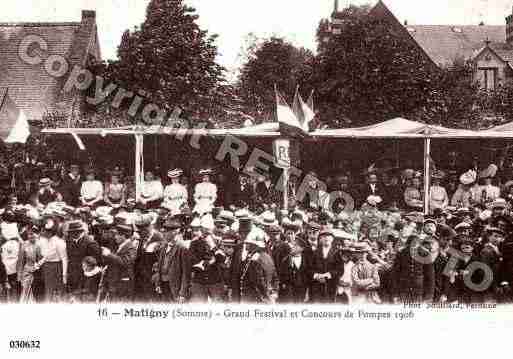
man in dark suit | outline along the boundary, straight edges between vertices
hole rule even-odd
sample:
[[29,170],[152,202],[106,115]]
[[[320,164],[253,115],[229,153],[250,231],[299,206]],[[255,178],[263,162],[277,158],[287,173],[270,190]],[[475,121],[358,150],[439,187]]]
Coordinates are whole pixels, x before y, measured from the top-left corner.
[[334,303],[336,292],[338,282],[344,271],[344,266],[341,255],[333,244],[334,237],[330,230],[323,230],[319,235],[319,245],[312,258],[311,277],[312,282],[311,287],[311,301],[314,303]]
[[182,230],[182,223],[176,219],[168,218],[163,225],[163,234],[166,244],[161,248],[157,266],[157,277],[156,284],[157,292],[161,294],[163,301],[184,303],[188,295],[191,269],[190,264],[190,257],[183,243]]
[[81,221],[73,221],[69,222],[65,231],[67,234],[66,248],[68,259],[68,268],[67,283],[69,292],[73,293],[81,288],[85,278],[82,266],[82,262],[85,257],[91,256],[101,263],[101,252],[98,243],[89,235],[85,234],[85,224]]
[[359,195],[360,199],[359,204],[360,206],[364,204],[369,196],[378,196],[382,198],[382,203],[387,201],[387,194],[383,185],[379,183],[377,175],[374,173],[369,173],[367,176],[367,183],[360,187]]
[[70,170],[70,171],[63,179],[61,188],[62,192],[61,193],[63,197],[63,201],[70,205],[75,207],[80,204],[79,200],[82,183],[82,178],[80,174],[80,168],[77,164],[72,164]]
[[248,206],[252,208],[255,195],[255,191],[252,185],[249,181],[247,176],[241,173],[238,178],[234,187],[231,194],[231,204],[233,204],[240,208]]
[[256,193],[256,202],[259,204],[264,203],[270,205],[274,203],[280,203],[280,193],[276,189],[273,183],[269,174],[266,174],[264,180],[258,182],[255,189]]
[[127,302],[133,300],[134,286],[134,265],[137,254],[138,241],[133,239],[133,226],[125,223],[121,223],[116,226],[116,231],[115,240],[117,247],[116,251],[112,251],[107,247],[102,247],[102,258],[106,266],[100,286],[100,291],[98,298],[100,301],[105,300],[111,302]]
[[290,254],[283,259],[281,263],[275,263],[278,269],[280,286],[279,289],[279,303],[301,303],[305,302],[306,294],[311,282],[311,270],[309,261],[309,257],[304,251],[306,243],[300,239],[297,239],[293,245]]
[[246,303],[264,303],[269,304],[274,302],[273,291],[273,283],[275,282],[276,272],[274,264],[271,257],[265,252],[266,246],[265,241],[261,233],[254,231],[249,233],[245,240],[245,244],[248,254],[242,265],[242,270],[240,278],[240,294],[241,302]]

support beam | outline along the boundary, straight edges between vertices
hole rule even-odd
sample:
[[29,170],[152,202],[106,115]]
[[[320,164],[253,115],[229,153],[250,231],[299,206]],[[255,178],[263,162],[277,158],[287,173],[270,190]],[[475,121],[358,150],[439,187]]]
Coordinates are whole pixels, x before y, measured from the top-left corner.
[[431,140],[430,138],[425,138],[424,141],[424,214],[429,214],[429,202],[430,182],[431,177],[430,170],[430,166]]

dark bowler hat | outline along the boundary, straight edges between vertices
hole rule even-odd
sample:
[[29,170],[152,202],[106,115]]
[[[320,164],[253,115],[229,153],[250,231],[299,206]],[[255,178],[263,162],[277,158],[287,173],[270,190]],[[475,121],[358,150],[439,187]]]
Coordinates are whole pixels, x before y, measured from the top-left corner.
[[68,226],[67,231],[71,233],[78,232],[82,232],[85,230],[84,227],[83,223],[84,222],[76,220],[78,221],[72,221],[68,223]]
[[162,226],[165,229],[172,230],[182,228],[182,222],[179,220],[173,217],[167,217]]

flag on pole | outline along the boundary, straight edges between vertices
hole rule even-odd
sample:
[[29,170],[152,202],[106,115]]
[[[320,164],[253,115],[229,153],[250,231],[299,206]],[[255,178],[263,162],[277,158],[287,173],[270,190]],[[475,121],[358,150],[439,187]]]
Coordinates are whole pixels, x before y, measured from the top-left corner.
[[310,130],[310,125],[314,119],[315,115],[313,108],[313,99],[311,95],[306,104],[302,99],[300,95],[299,96],[299,100],[301,104],[302,110],[304,116],[304,120],[303,121],[302,126],[305,132],[309,132]]
[[28,122],[23,110],[19,109],[9,95],[7,89],[2,99],[0,97],[0,139],[7,143],[25,143],[30,134],[30,130]]
[[277,115],[278,121],[280,125],[280,132],[285,135],[291,137],[300,137],[304,136],[304,132],[300,122],[297,116],[291,108],[284,99],[284,98],[275,85],[275,89],[277,108]]

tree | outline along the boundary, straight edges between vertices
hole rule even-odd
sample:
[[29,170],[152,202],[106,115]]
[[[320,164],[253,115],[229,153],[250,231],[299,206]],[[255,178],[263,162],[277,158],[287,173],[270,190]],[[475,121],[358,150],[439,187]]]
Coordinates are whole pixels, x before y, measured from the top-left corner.
[[407,117],[418,109],[426,106],[433,89],[433,83],[437,76],[436,66],[420,51],[410,38],[404,35],[402,26],[395,26],[385,19],[369,15],[369,7],[359,7],[351,6],[336,15],[339,31],[326,38],[327,23],[323,21],[319,26],[318,35],[318,57],[313,80],[316,85],[317,100],[321,121],[332,127],[359,126],[380,122],[395,117]]
[[[119,60],[95,67],[96,73],[126,89],[144,97],[146,103],[154,103],[170,113],[175,107],[180,107],[188,117],[205,120],[218,114],[224,102],[223,96],[226,92],[223,67],[216,63],[217,49],[215,43],[216,35],[210,35],[197,24],[198,16],[193,8],[185,5],[183,0],[151,0],[147,8],[146,20],[140,27],[124,33],[118,51]],[[129,99],[124,102],[125,108],[131,104]]]
[[272,37],[261,41],[255,40],[250,46],[246,54],[247,60],[242,66],[236,85],[236,91],[242,102],[245,111],[257,120],[274,120],[275,98],[275,86],[288,96],[290,103],[298,85],[305,96],[312,90],[311,81],[315,57],[312,52],[303,48],[297,48],[282,38]]

